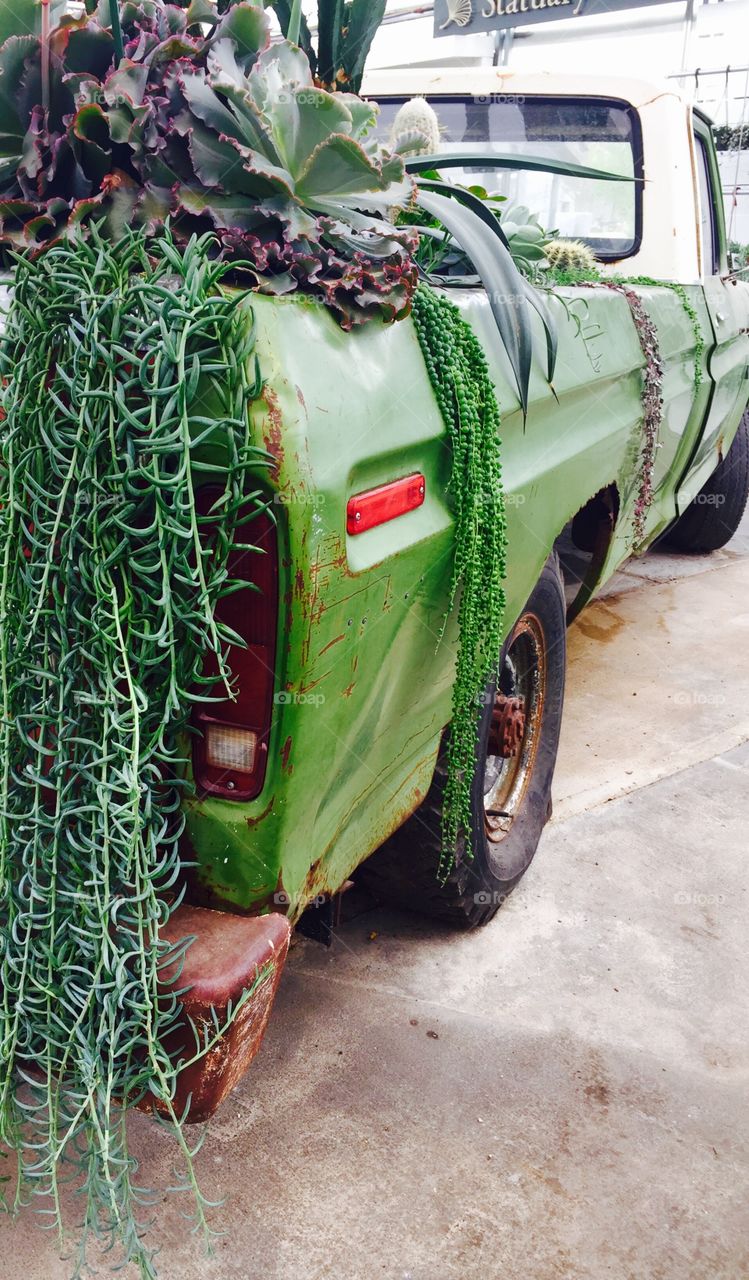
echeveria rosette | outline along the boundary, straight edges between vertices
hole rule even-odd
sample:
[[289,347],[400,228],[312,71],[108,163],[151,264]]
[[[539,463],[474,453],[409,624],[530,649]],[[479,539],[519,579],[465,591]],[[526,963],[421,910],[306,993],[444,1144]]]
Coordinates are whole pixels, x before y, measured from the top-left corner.
[[255,287],[270,293],[306,292],[326,302],[346,328],[375,315],[394,320],[407,313],[416,283],[413,230],[394,227],[388,218],[412,196],[400,159],[381,150],[374,131],[377,110],[352,94],[329,93],[315,86],[305,53],[285,42],[271,46],[268,18],[259,0],[243,0],[220,17],[206,0],[195,0],[188,10],[152,0],[120,7],[125,55],[117,66],[105,0],[92,16],[65,20],[51,33],[52,77],[48,110],[41,107],[40,47],[35,37],[15,37],[0,48],[0,238],[14,248],[36,251],[58,236],[81,236],[92,220],[102,220],[112,236],[132,222],[158,235],[169,218],[175,239],[186,243],[193,231],[215,230],[224,253],[240,260]]

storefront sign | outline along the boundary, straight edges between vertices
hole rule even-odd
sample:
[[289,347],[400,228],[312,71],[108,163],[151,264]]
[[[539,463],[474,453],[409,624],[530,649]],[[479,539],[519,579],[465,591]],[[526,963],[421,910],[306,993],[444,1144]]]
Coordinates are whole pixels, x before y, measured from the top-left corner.
[[497,31],[523,25],[535,25],[540,22],[565,18],[577,18],[621,10],[634,9],[672,2],[672,0],[435,0],[435,34],[442,36]]

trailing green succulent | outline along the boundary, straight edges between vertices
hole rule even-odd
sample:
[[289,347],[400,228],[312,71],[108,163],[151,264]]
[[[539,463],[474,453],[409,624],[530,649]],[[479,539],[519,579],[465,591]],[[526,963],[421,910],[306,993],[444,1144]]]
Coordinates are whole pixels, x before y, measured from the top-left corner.
[[265,4],[275,9],[285,36],[296,40],[296,25],[299,21],[299,40],[310,62],[317,84],[322,88],[356,93],[360,91],[366,62],[375,36],[385,14],[387,0],[317,0],[318,19],[317,44],[313,43],[307,22],[298,12],[301,7],[297,0],[264,0]]
[[[262,386],[254,355],[252,312],[243,293],[224,296],[210,236],[179,249],[167,233],[153,246],[142,229],[112,243],[94,230],[86,243],[57,245],[17,265],[14,298],[0,346],[3,415],[0,440],[0,1141],[18,1154],[15,1206],[30,1203],[62,1233],[61,1187],[72,1184],[81,1194],[78,1275],[93,1237],[151,1278],[156,1272],[141,1235],[148,1203],[126,1135],[126,1107],[158,1103],[184,1160],[181,1188],[194,1194],[197,1225],[207,1228],[188,1143],[173,1105],[175,1073],[164,1042],[182,1014],[163,971],[188,945],[171,950],[158,933],[179,900],[182,772],[180,738],[194,704],[209,694],[203,665],[212,655],[228,683],[227,648],[236,639],[215,621],[215,604],[235,588],[227,560],[236,529],[260,508],[256,478],[269,461],[248,440],[248,406]],[[199,516],[196,493],[206,482],[215,488],[221,519]]]
[[285,42],[271,46],[269,19],[259,0],[243,0],[220,16],[206,0],[195,0],[188,10],[156,0],[126,1],[112,30],[108,0],[102,0],[94,14],[65,19],[51,31],[49,84],[44,73],[41,41],[33,36],[12,36],[0,50],[0,240],[16,248],[35,250],[60,236],[78,238],[103,217],[110,237],[134,223],[157,235],[169,217],[177,243],[186,243],[193,232],[215,231],[222,253],[242,262],[246,283],[273,294],[301,290],[328,304],[346,328],[378,315],[391,321],[407,313],[415,283],[412,233],[386,222],[387,214],[410,198],[401,160],[382,151],[373,132],[377,110],[350,94],[330,94],[315,86],[305,53]]
[[[427,369],[452,447],[453,463],[449,489],[455,514],[455,556],[451,584],[451,608],[458,596],[459,641],[451,723],[447,741],[447,778],[443,810],[443,850],[440,872],[446,878],[471,822],[471,788],[476,765],[477,728],[486,686],[497,673],[501,649],[505,598],[503,585],[506,568],[506,526],[500,457],[500,413],[483,348],[456,305],[423,285],[416,293],[413,314]],[[470,858],[470,850],[465,846],[463,855]]]

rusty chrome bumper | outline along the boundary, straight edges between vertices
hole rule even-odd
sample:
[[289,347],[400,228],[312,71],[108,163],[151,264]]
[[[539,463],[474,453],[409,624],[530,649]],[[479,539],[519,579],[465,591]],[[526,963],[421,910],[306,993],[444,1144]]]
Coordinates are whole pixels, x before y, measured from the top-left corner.
[[[195,939],[188,949],[176,983],[185,1016],[183,1025],[170,1036],[165,1046],[173,1063],[188,1063],[179,1072],[174,1102],[175,1110],[193,1124],[209,1119],[245,1074],[261,1045],[287,955],[291,930],[287,918],[278,914],[244,917],[187,905],[178,908],[160,933],[173,946],[189,936]],[[226,1025],[228,1011],[255,987],[226,1032],[216,1039],[216,1028]],[[206,1055],[196,1062],[196,1033],[213,1044]],[[165,990],[170,979],[175,976],[166,974]]]

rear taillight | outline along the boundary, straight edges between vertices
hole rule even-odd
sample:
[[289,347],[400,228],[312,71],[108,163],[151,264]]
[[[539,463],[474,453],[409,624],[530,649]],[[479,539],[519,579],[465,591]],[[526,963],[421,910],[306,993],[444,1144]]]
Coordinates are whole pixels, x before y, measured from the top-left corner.
[[[235,543],[249,545],[259,550],[237,550],[230,556],[229,577],[247,582],[251,587],[228,596],[218,605],[217,618],[244,639],[247,648],[232,647],[228,659],[233,674],[236,702],[226,698],[224,686],[218,681],[209,695],[223,700],[200,706],[193,721],[198,732],[193,749],[193,766],[197,786],[202,792],[240,801],[253,800],[262,790],[266,772],[274,693],[278,604],[278,566],[277,527],[264,512],[237,529]],[[209,492],[202,495],[201,509],[208,514],[214,497]],[[214,660],[206,674],[218,674]]]

